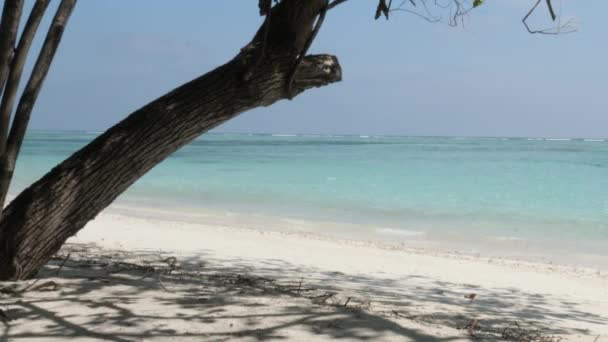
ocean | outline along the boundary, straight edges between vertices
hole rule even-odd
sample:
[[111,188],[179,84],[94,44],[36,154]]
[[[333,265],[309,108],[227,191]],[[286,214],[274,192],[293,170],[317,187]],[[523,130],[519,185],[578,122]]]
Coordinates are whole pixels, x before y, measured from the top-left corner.
[[[109,210],[126,212],[147,207],[151,213],[166,212],[172,217],[231,225],[238,223],[244,227],[273,230],[300,231],[394,244],[405,247],[438,248],[492,257],[530,258],[550,262],[566,262],[581,265],[608,265],[608,140],[596,139],[463,138],[441,137],[345,136],[234,134],[207,134],[183,148],[152,170],[121,196]],[[27,134],[10,192],[13,196],[51,169],[56,164],[96,137],[97,133],[33,131]]]

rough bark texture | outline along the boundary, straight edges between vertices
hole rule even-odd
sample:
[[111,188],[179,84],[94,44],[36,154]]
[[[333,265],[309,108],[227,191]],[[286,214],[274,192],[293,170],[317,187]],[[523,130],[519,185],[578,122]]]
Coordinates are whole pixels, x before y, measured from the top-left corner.
[[2,16],[0,24],[0,93],[2,93],[8,74],[10,61],[12,60],[17,32],[23,6],[23,0],[6,0],[4,4]]
[[[253,71],[250,81],[243,82],[243,72],[256,56],[261,44],[259,35],[232,60],[212,71],[170,92],[133,113],[56,167],[41,179],[20,194],[5,210],[0,226],[0,280],[29,278],[35,274],[69,237],[76,233],[140,177],[172,153],[201,134],[245,111],[260,106],[267,106],[287,97],[286,86],[287,78],[297,56],[297,52],[325,1],[321,0],[284,0],[273,8],[273,17],[269,43],[264,58]],[[321,86],[341,80],[341,70],[336,58],[328,55],[306,56],[296,73],[294,89],[297,94],[309,88]]]
[[[10,119],[26,59],[31,45],[38,27],[50,0],[38,0],[34,5],[22,33],[13,59],[11,63],[9,75],[0,105],[0,207],[4,207],[5,200],[12,178],[14,167],[18,152],[18,148],[12,147],[11,153],[7,153],[7,144]],[[28,83],[24,95],[38,92],[42,84],[43,78],[35,76],[43,72],[45,76],[50,66],[52,58],[46,61],[45,69],[41,70],[39,58],[35,72]],[[25,112],[21,110],[20,115],[14,122],[24,121],[29,122],[29,115],[35,101],[36,96],[23,96],[19,104],[20,109],[28,108],[27,117],[24,117]],[[60,27],[62,32],[67,18],[59,25],[52,25],[55,27]],[[36,82],[36,89],[32,89],[33,81],[40,79],[40,82]],[[27,106],[24,106],[26,101],[32,102]],[[55,39],[60,40],[61,34],[60,35]],[[49,44],[45,43],[47,50]]]

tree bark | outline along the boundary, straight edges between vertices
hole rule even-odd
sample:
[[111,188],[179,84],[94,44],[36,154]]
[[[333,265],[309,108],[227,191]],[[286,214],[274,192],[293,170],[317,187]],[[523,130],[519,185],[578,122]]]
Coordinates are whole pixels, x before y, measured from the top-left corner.
[[34,5],[26,22],[13,58],[10,64],[8,78],[0,106],[0,155],[4,154],[8,132],[11,114],[24,67],[30,48],[37,30],[50,0],[38,0]]
[[[10,119],[26,59],[38,27],[50,0],[37,0],[26,23],[10,67],[9,75],[0,105],[0,208],[4,207],[5,200],[13,174],[14,166],[19,149],[14,147],[7,153],[8,134]],[[19,114],[13,122],[21,122],[17,125],[23,125],[23,121],[29,122],[29,116],[37,96],[30,95],[33,93],[37,94],[40,88],[52,61],[52,57],[41,67],[41,57],[37,62],[29,82],[18,107]],[[53,35],[59,41],[67,18],[59,14],[55,19],[50,31],[54,33],[53,27],[60,27],[59,36]],[[41,56],[43,56],[45,50],[49,50],[48,38],[43,46]],[[66,6],[60,6],[58,13],[65,11]],[[57,23],[57,17],[66,19]],[[70,12],[73,5],[67,8]],[[35,76],[44,73],[42,77]],[[55,50],[58,45],[53,45]]]
[[23,0],[6,0],[4,4],[2,16],[0,23],[0,94],[2,93],[9,71],[9,65],[13,56],[15,42],[23,5]]
[[[326,1],[313,0],[284,0],[272,9],[273,20],[263,59],[257,64],[248,81],[243,81],[243,74],[259,54],[262,43],[259,33],[234,59],[210,72],[185,84],[141,108],[101,135],[88,145],[57,166],[41,179],[22,192],[4,211],[0,227],[0,280],[31,278],[63,244],[138,179],[168,156],[203,133],[247,110],[261,106],[267,106],[288,97],[286,83],[304,39],[311,29],[316,16]],[[341,70],[336,57],[325,55],[306,56],[296,70],[294,89],[296,94],[313,87],[317,87],[341,80]]]

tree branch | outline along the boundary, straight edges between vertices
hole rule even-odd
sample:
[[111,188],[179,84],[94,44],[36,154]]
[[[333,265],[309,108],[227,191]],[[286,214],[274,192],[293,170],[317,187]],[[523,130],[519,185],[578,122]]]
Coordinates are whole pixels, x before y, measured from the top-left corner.
[[[5,152],[0,161],[2,168],[0,171],[0,195],[5,196],[12,177],[16,160],[23,141],[23,140],[32,111],[40,90],[45,79],[63,34],[66,25],[70,15],[76,3],[76,0],[62,0],[50,26],[46,37],[35,64],[31,75],[26,85],[16,110]],[[3,204],[5,198],[0,198]]]
[[[11,114],[13,110],[14,100],[16,96],[23,70],[26,59],[34,37],[50,0],[37,0],[32,9],[29,17],[26,23],[13,59],[10,68],[8,80],[5,88],[0,106],[0,156],[4,155],[6,147],[6,143]],[[3,203],[0,200],[0,207]]]
[[[443,20],[443,15],[430,10],[428,4],[432,1],[426,0],[402,0],[400,4],[393,9],[390,2],[385,6],[385,0],[378,0],[379,2],[376,11],[376,20],[382,12],[388,19],[388,13],[396,11],[400,11],[413,14],[429,22],[439,22]],[[447,24],[450,26],[456,26],[460,23],[464,24],[465,16],[473,9],[479,6],[482,2],[473,1],[472,4],[468,1],[458,0],[448,0],[446,4],[442,4],[437,0],[433,0],[432,5],[442,10],[449,11],[447,18]],[[537,0],[536,2],[528,12],[522,21],[527,31],[533,34],[551,34],[553,35],[576,32],[576,28],[572,28],[573,20],[571,19],[567,21],[563,24],[559,24],[554,28],[538,30],[534,30],[530,28],[527,22],[529,17],[543,0]],[[545,0],[552,22],[560,17],[560,14],[555,12],[552,0]],[[349,0],[333,0],[328,7],[329,10]],[[413,9],[406,8],[405,5],[422,8],[420,12]]]
[[[556,28],[552,28],[537,30],[532,30],[529,26],[527,22],[530,16],[536,9],[542,0],[537,0],[536,2],[523,18],[522,21],[527,31],[532,34],[538,34],[555,35],[567,33],[571,33],[576,32],[576,28],[573,28],[570,26],[573,22],[572,18],[563,24],[559,24]],[[546,0],[552,20],[555,20],[557,17],[554,12],[551,4],[551,0]],[[566,28],[571,28],[571,29],[567,31],[562,30]],[[556,31],[550,31],[554,29]]]
[[552,2],[552,0],[546,0],[546,3],[551,17],[553,21],[555,21],[557,17],[553,9]]
[[341,81],[342,77],[342,71],[337,58],[334,55],[321,54],[317,55],[309,55],[304,58],[298,66],[295,73],[294,78],[293,90],[294,94],[298,94],[308,89],[313,88],[321,87],[332,83]]
[[329,10],[349,0],[334,0],[333,2],[329,4],[327,9]]
[[[292,60],[277,56],[272,60],[266,58],[249,84],[240,80],[242,69],[238,56],[227,63],[169,92],[131,114],[54,168],[43,177],[19,194],[3,211],[3,217],[0,221],[0,279],[24,279],[33,276],[61,246],[68,237],[73,235],[140,177],[171,154],[203,133],[248,110],[262,106],[269,106],[288,97],[285,82],[293,65]],[[325,55],[306,56],[297,68],[293,91],[299,93],[311,88],[323,86],[341,79],[341,70],[336,57]]]
[[23,5],[23,0],[5,0],[0,27],[0,94],[1,94],[8,76],[9,65],[13,55],[15,42]]
[[[69,236],[73,235],[105,208],[140,177],[174,152],[200,135],[245,111],[262,106],[268,106],[289,96],[285,85],[319,12],[326,4],[325,0],[289,0],[274,6],[266,54],[248,81],[243,81],[242,74],[259,48],[264,34],[263,26],[247,46],[236,56],[225,64],[171,91],[136,111],[55,167],[43,177],[19,194],[3,211],[0,221],[0,279],[21,279],[33,276],[61,246]],[[296,70],[292,91],[299,93],[309,88],[318,87],[340,80],[342,74],[337,58],[326,55],[305,56]],[[16,125],[12,127],[7,151],[20,145],[14,143]]]

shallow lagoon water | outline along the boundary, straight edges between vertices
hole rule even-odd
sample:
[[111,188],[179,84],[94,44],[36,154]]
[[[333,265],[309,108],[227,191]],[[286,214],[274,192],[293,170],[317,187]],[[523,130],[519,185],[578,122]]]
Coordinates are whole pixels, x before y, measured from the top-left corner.
[[[250,217],[266,217],[289,223],[293,229],[317,226],[327,230],[343,227],[340,234],[349,237],[348,229],[357,229],[356,236],[405,243],[427,243],[460,249],[485,251],[500,250],[503,255],[529,254],[550,256],[564,253],[586,258],[606,258],[608,241],[608,141],[601,139],[399,137],[354,136],[207,134],[177,152],[151,171],[119,198],[116,205],[161,208],[176,213],[216,212],[237,214],[245,222]],[[12,191],[13,195],[47,172],[56,164],[96,137],[96,132],[28,132],[17,168]]]

